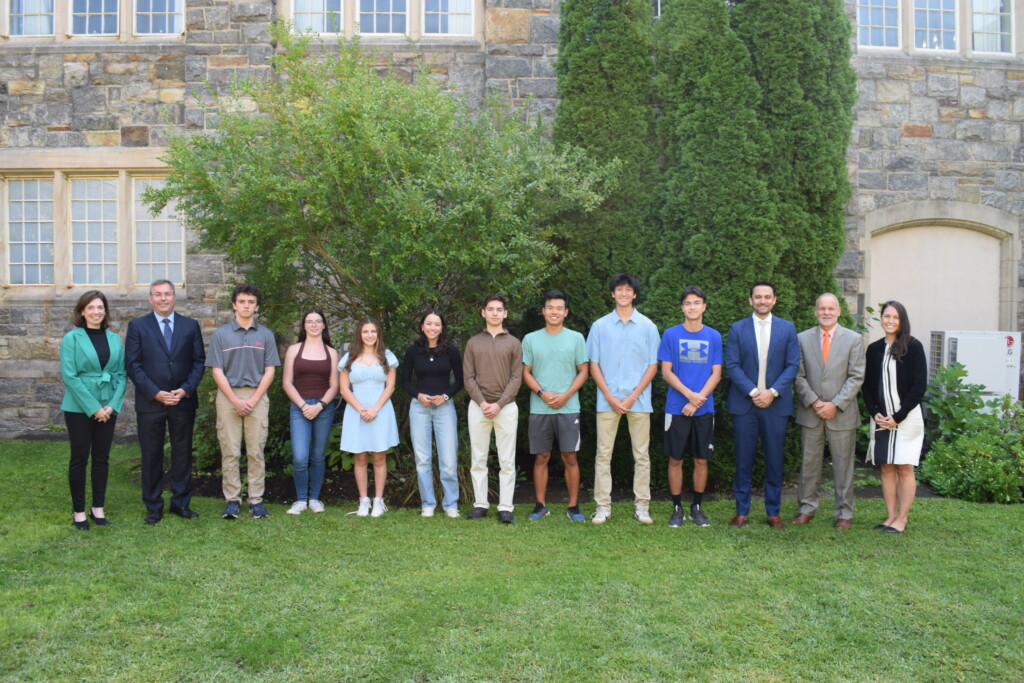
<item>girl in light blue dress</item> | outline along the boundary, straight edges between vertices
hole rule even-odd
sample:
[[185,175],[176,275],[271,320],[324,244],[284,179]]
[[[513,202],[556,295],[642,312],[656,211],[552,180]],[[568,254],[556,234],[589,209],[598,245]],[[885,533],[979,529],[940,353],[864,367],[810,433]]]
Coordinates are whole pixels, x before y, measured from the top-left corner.
[[[342,427],[341,450],[353,453],[355,458],[354,471],[360,499],[356,515],[379,517],[388,510],[382,498],[387,474],[386,451],[399,443],[399,436],[394,409],[390,400],[395,387],[398,361],[395,355],[384,346],[379,323],[370,317],[357,322],[355,337],[347,353],[339,360],[340,392],[346,404]],[[368,457],[371,452],[373,457],[375,488],[375,496],[371,505],[368,495]]]

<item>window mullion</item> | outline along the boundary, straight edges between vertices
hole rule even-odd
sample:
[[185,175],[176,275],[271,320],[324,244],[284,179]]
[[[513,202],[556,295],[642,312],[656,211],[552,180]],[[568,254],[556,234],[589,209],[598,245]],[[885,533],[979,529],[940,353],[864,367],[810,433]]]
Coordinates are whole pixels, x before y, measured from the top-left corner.
[[131,183],[132,179],[127,171],[121,169],[118,174],[117,229],[118,253],[118,287],[122,294],[131,293],[134,282],[134,236],[132,228],[132,215],[133,189]]
[[54,285],[56,291],[72,287],[70,248],[71,243],[69,202],[70,196],[68,189],[69,180],[63,172],[55,171],[53,176],[54,262]]

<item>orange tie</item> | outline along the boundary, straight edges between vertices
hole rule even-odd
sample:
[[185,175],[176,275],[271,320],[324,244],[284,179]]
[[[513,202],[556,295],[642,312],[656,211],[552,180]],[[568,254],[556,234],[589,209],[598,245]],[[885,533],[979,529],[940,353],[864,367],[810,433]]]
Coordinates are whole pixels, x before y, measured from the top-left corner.
[[827,363],[829,353],[830,349],[830,339],[831,331],[825,331],[824,336],[822,342],[822,351],[823,363]]

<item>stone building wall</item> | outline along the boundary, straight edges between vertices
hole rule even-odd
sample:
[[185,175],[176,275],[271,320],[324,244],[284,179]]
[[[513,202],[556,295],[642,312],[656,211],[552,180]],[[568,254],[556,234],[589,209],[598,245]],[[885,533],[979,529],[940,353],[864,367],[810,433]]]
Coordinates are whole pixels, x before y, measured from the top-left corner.
[[[159,154],[173,132],[201,133],[215,123],[200,103],[209,101],[209,88],[223,92],[237,76],[270,77],[270,23],[282,9],[272,0],[188,0],[185,39],[14,41],[0,41],[0,174],[59,165],[72,158],[79,168],[160,169]],[[1012,223],[1024,215],[1024,143],[1020,124],[1024,118],[1024,67],[1018,59],[959,59],[859,51],[853,61],[860,80],[849,166],[853,192],[849,207],[847,252],[836,271],[848,300],[863,312],[865,283],[869,273],[871,220],[892,207],[944,216],[945,206],[976,207],[979,222],[995,211]],[[558,0],[480,0],[483,12],[477,36],[423,39],[417,46],[430,66],[430,75],[478,105],[491,89],[543,119],[551,120],[558,102],[554,69],[560,13]],[[8,287],[0,289],[0,433],[42,428],[61,421],[57,349],[80,289]],[[228,273],[219,255],[200,253],[191,234],[187,237],[186,286],[179,294],[179,310],[201,320],[207,334],[231,316],[223,304]],[[1024,270],[1020,258],[1022,230],[1015,228],[1017,237],[1008,257],[1006,304],[1014,308],[1007,318],[1018,330],[1024,320]],[[108,291],[119,331],[132,318],[148,311],[145,286],[123,286]],[[376,50],[385,64],[413,78],[416,58],[403,40],[364,37],[363,45]],[[846,0],[852,18],[856,0]],[[130,425],[130,408],[121,424]]]
[[[234,77],[269,77],[273,49],[268,26],[278,15],[277,3],[266,0],[189,0],[185,17],[186,31],[184,40],[36,39],[0,42],[0,174],[60,166],[72,158],[77,169],[160,169],[159,154],[175,132],[201,133],[213,126],[216,113],[201,106],[211,100],[210,91],[225,92]],[[485,0],[482,37],[457,39],[431,38],[417,46],[430,66],[430,75],[478,106],[491,88],[545,120],[553,117],[557,102],[553,62],[557,50],[558,0]],[[58,350],[76,300],[85,288],[7,287],[0,290],[0,433],[18,434],[62,424]],[[178,290],[178,311],[200,319],[206,336],[230,318],[230,308],[224,305],[229,274],[221,256],[198,251],[194,234],[186,237],[186,286]],[[140,285],[103,288],[111,303],[114,330],[122,334],[128,321],[149,311],[146,286]],[[416,57],[403,40],[364,37],[363,45],[378,52],[381,62],[412,78],[417,68]],[[133,418],[131,384],[119,428],[131,430]]]

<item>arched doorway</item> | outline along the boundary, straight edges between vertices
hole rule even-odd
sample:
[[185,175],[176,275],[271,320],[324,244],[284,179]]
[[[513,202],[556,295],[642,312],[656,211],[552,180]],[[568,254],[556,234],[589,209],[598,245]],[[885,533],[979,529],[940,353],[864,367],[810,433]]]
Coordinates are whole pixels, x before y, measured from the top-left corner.
[[[865,305],[876,309],[879,302],[896,298],[906,305],[912,322],[914,335],[926,343],[932,330],[1015,330],[1018,324],[1016,312],[1016,274],[1020,251],[1016,216],[995,209],[965,203],[928,201],[907,203],[874,212],[865,217],[867,267],[864,282]],[[882,336],[877,324],[869,313],[865,317],[871,340]]]

